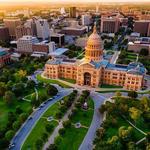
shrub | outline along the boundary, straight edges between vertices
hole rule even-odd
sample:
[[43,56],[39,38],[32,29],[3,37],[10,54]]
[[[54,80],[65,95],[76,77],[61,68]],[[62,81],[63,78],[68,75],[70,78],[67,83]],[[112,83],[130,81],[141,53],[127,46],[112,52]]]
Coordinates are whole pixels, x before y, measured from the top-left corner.
[[9,140],[7,141],[11,140],[15,133],[13,130],[10,130],[6,132],[5,135],[6,140]]
[[62,112],[57,112],[56,114],[56,118],[60,119],[61,117],[62,119],[62,114],[63,116]]
[[22,123],[26,120],[27,116],[27,114],[25,113],[23,113],[19,115],[19,119],[20,123]]
[[61,142],[62,141],[62,137],[61,136],[57,136],[54,141],[54,144],[59,145]]
[[56,144],[52,144],[49,146],[50,147],[46,149],[48,150],[57,150],[58,149]]
[[128,94],[129,97],[133,98],[137,98],[138,95],[136,91],[129,91]]
[[47,132],[51,132],[54,128],[55,127],[51,124],[46,124],[45,128]]
[[64,128],[70,128],[71,126],[71,122],[72,121],[68,120],[64,122],[63,123]]
[[61,129],[59,129],[59,133],[62,137],[65,133],[65,129],[63,128]]
[[43,145],[43,141],[40,139],[38,139],[35,143],[35,145],[37,149],[41,149]]
[[48,137],[48,134],[47,133],[43,133],[42,136],[43,141],[47,141]]
[[21,125],[19,121],[15,121],[12,126],[13,126],[14,131],[15,130],[18,130],[20,126]]

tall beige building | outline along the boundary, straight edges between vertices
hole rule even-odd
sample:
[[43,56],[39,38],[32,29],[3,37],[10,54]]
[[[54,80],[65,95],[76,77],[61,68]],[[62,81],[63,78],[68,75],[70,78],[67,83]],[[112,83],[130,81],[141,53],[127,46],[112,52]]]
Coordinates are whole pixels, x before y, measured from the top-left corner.
[[27,27],[24,27],[24,25],[19,25],[21,26],[17,26],[15,31],[16,33],[16,38],[17,40],[25,35],[31,35],[32,36],[33,35],[32,32],[31,28]]
[[76,80],[76,84],[82,86],[98,87],[100,85],[105,84],[122,86],[124,88],[130,90],[140,90],[141,88],[144,84],[144,76],[146,72],[146,70],[142,64],[137,62],[130,63],[129,65],[112,64],[108,61],[103,59],[103,44],[101,39],[99,35],[97,33],[96,28],[95,26],[93,32],[90,36],[87,42],[87,46],[85,48],[85,56],[82,60],[60,59],[56,59],[56,58],[48,60],[46,64],[45,65],[45,69],[43,73],[44,76],[51,79],[64,78],[72,79]]
[[106,33],[114,33],[118,32],[118,31],[120,27],[120,21],[118,17],[113,17],[115,18],[111,17],[102,17],[101,19],[101,23],[100,32],[103,33],[103,32]]
[[15,31],[17,26],[20,26],[21,24],[21,20],[19,18],[13,17],[9,17],[11,18],[6,18],[3,20],[4,22],[5,27],[7,27],[9,31],[9,34],[12,40],[13,39],[16,37],[16,31]]
[[135,21],[134,26],[134,32],[136,32],[140,33],[141,36],[150,36],[150,20],[138,20],[140,21]]

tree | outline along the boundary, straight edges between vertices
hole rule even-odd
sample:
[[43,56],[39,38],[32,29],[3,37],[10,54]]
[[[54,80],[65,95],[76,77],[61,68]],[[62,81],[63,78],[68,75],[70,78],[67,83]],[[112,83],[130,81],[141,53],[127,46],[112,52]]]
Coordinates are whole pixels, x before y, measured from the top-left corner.
[[27,71],[25,70],[21,70],[23,69],[20,70],[15,74],[16,80],[17,81],[23,80],[26,76],[27,75]]
[[125,141],[129,141],[129,140],[132,135],[133,128],[130,126],[126,129],[126,128],[127,127],[123,126],[119,128],[118,133],[119,137],[123,140]]
[[142,113],[140,110],[134,107],[133,107],[129,108],[130,117],[135,121],[136,124],[136,122],[140,117]]
[[115,94],[116,97],[121,97],[122,95],[120,91],[117,91]]
[[129,97],[133,98],[137,98],[138,95],[136,91],[129,91],[128,94]]
[[19,115],[19,119],[20,123],[22,123],[26,120],[27,116],[27,114],[25,113],[23,113]]
[[4,96],[4,95],[6,91],[7,90],[6,85],[4,82],[0,82],[0,96]]
[[15,98],[15,96],[13,92],[9,91],[5,92],[5,95],[3,96],[3,100],[4,100],[6,104],[10,106],[13,102]]
[[140,55],[144,56],[148,56],[149,54],[149,53],[148,49],[144,48],[143,47],[140,51]]
[[142,107],[145,111],[149,111],[150,109],[150,99],[149,101],[148,97],[144,96],[144,98],[143,96],[140,102],[142,106]]
[[42,148],[43,144],[43,140],[39,139],[35,142],[35,145],[38,150]]
[[47,132],[51,132],[54,128],[55,127],[51,124],[46,124],[45,128]]
[[135,147],[135,143],[133,142],[129,142],[127,145],[128,150],[135,150],[136,148]]
[[46,93],[40,93],[39,97],[38,98],[38,99],[41,103],[46,100],[48,99],[46,98],[48,98]]
[[57,88],[56,88],[53,86],[49,84],[46,86],[47,93],[49,96],[53,96],[57,94],[58,91]]
[[13,88],[13,90],[16,96],[21,96],[24,90],[24,86],[25,88],[24,83],[20,82],[21,83],[16,83]]
[[13,126],[13,128],[15,131],[19,129],[20,125],[21,125],[19,121],[15,121],[12,126]]
[[27,87],[30,88],[34,88],[35,86],[35,82],[32,80],[28,80],[27,83]]
[[65,133],[65,128],[61,128],[60,130],[59,128],[59,133],[62,137]]
[[0,149],[6,149],[8,147],[9,143],[8,139],[7,141],[6,138],[0,138]]
[[19,105],[17,106],[16,107],[16,114],[21,114],[23,111]]
[[61,142],[62,141],[62,137],[61,136],[57,136],[54,141],[54,144],[59,145]]
[[42,138],[45,142],[48,138],[48,134],[47,133],[43,133],[42,136]]
[[13,130],[10,130],[5,133],[5,137],[8,141],[11,140],[15,133]]
[[71,122],[72,121],[68,120],[64,122],[63,123],[64,128],[70,128],[71,126]]
[[121,148],[121,144],[120,144],[118,136],[112,136],[112,138],[108,140],[108,143],[112,146],[110,147],[114,147],[116,150],[120,150]]
[[57,150],[58,149],[56,144],[50,144],[49,148],[46,150]]
[[106,110],[105,104],[102,104],[100,108],[99,107],[99,112],[102,113],[104,113]]

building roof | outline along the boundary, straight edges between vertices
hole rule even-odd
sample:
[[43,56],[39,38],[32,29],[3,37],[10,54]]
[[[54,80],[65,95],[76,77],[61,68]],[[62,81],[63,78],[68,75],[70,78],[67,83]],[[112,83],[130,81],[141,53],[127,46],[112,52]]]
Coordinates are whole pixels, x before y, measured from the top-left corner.
[[127,71],[127,66],[118,64],[108,64],[106,68],[108,69],[120,71]]
[[7,54],[8,52],[1,48],[0,49],[0,56],[3,56]]
[[90,63],[95,66],[95,68],[105,67],[104,68],[109,64],[109,61],[105,60],[101,60],[103,61],[97,62],[91,61]]
[[129,64],[127,68],[128,71],[126,72],[133,74],[141,75],[146,73],[147,71],[142,63],[138,62],[133,62]]
[[64,52],[68,51],[68,48],[60,48],[56,49],[53,53],[52,51],[49,55],[55,56],[59,56],[63,54]]

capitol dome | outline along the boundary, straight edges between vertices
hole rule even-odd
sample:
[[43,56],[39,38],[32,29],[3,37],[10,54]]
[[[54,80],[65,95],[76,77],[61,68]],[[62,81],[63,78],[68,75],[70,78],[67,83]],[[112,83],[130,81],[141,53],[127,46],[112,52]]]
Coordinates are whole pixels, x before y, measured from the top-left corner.
[[89,37],[87,42],[87,46],[95,46],[93,45],[97,46],[95,45],[99,46],[96,48],[102,48],[102,41],[96,30],[96,26],[94,26],[93,31],[93,32]]
[[103,44],[101,39],[96,30],[96,26],[94,26],[93,31],[93,32],[89,37],[87,42],[87,46],[85,48],[85,59],[89,61],[100,61],[102,59],[103,49]]

